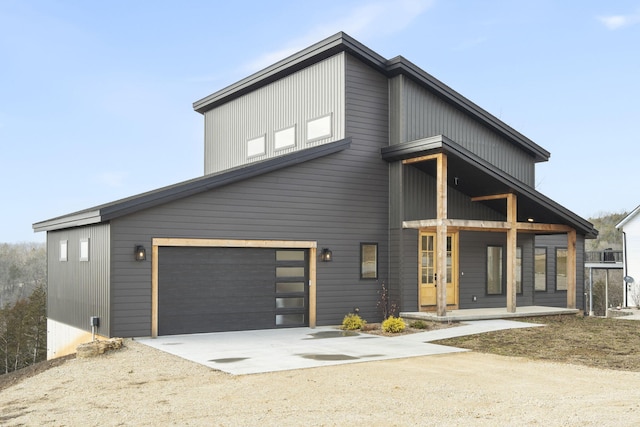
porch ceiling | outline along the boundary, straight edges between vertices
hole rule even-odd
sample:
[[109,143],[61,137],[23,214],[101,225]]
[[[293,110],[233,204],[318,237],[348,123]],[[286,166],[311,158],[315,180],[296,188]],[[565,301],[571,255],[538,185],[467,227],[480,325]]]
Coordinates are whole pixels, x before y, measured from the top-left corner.
[[[407,160],[438,153],[446,153],[448,166],[447,185],[472,198],[477,197],[510,193],[517,194],[517,222],[527,222],[530,217],[535,223],[567,225],[578,230],[588,238],[597,237],[597,232],[591,223],[570,211],[551,199],[538,192],[533,188],[518,180],[444,136],[438,136],[382,148],[382,157],[389,162]],[[435,161],[415,161],[405,166],[414,167],[435,178],[437,174]],[[506,216],[506,199],[477,201]]]

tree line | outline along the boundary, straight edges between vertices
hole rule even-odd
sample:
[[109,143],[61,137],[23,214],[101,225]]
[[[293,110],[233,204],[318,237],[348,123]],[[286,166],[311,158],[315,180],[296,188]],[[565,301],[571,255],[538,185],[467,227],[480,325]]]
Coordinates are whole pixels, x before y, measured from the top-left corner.
[[45,245],[33,243],[9,244],[0,244],[0,374],[8,373],[46,359],[46,334],[47,330],[46,307],[47,300],[46,291],[46,252]]

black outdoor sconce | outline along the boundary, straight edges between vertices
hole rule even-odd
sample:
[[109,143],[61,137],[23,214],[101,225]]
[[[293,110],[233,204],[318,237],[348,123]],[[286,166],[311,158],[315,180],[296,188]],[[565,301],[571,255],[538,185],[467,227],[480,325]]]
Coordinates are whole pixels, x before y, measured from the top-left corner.
[[141,245],[136,245],[135,248],[135,260],[138,261],[145,261],[146,259],[146,249]]
[[332,260],[332,252],[331,250],[327,248],[323,248],[320,255],[320,258],[322,262],[331,262]]

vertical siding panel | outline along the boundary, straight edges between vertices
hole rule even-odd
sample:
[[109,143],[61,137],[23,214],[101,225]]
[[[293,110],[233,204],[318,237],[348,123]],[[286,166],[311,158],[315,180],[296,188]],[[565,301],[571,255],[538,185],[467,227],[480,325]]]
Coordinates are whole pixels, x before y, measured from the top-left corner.
[[397,142],[405,142],[438,135],[445,135],[469,150],[528,185],[533,186],[535,162],[532,156],[478,121],[411,80],[404,79],[402,85],[392,85],[393,92],[399,91],[400,95],[393,93],[392,99],[399,96],[406,99],[407,113],[395,120],[406,122],[396,124],[394,119],[393,129],[406,127],[407,134]]
[[[109,310],[110,294],[110,227],[108,223],[94,226],[47,232],[48,297],[48,318],[90,332],[89,321],[90,316],[100,316],[99,334],[110,335],[110,314]],[[80,239],[89,238],[89,261],[80,261]],[[59,240],[68,240],[68,261],[64,262],[59,261]]]
[[[317,145],[344,139],[344,93],[345,89],[344,76],[345,53],[341,53],[327,59],[213,109],[205,113],[205,121],[207,129],[205,136],[205,174],[214,173]],[[310,142],[306,142],[306,124],[308,120],[320,117],[328,114],[332,115],[332,137]],[[274,146],[274,132],[296,125],[296,146],[277,150]],[[246,146],[247,140],[266,135],[264,155],[247,158]]]

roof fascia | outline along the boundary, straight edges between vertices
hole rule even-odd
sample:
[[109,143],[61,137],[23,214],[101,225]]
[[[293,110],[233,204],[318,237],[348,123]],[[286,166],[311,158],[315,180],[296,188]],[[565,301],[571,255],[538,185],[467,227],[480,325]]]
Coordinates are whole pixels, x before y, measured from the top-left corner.
[[403,74],[412,79],[422,86],[427,86],[439,96],[452,103],[462,110],[481,120],[506,137],[522,146],[534,155],[536,162],[548,161],[550,157],[550,153],[546,150],[522,134],[454,90],[420,68],[402,56],[399,56],[387,61],[387,74],[392,75]]
[[35,231],[47,231],[104,222],[126,215],[223,186],[274,171],[302,163],[342,151],[350,147],[351,143],[351,137],[341,140],[313,147],[278,157],[214,174],[201,177],[151,191],[86,210],[32,225]]
[[202,114],[213,108],[284,77],[323,60],[340,52],[346,51],[361,59],[381,71],[385,73],[386,59],[343,32],[340,32],[313,45],[274,64],[212,94],[193,103],[194,110]]
[[616,228],[622,228],[636,216],[640,211],[640,205],[639,205],[629,214],[618,223],[615,227]]
[[94,209],[82,211],[72,214],[55,218],[48,220],[32,224],[34,232],[48,231],[52,230],[76,227],[100,223],[102,220],[99,209]]

